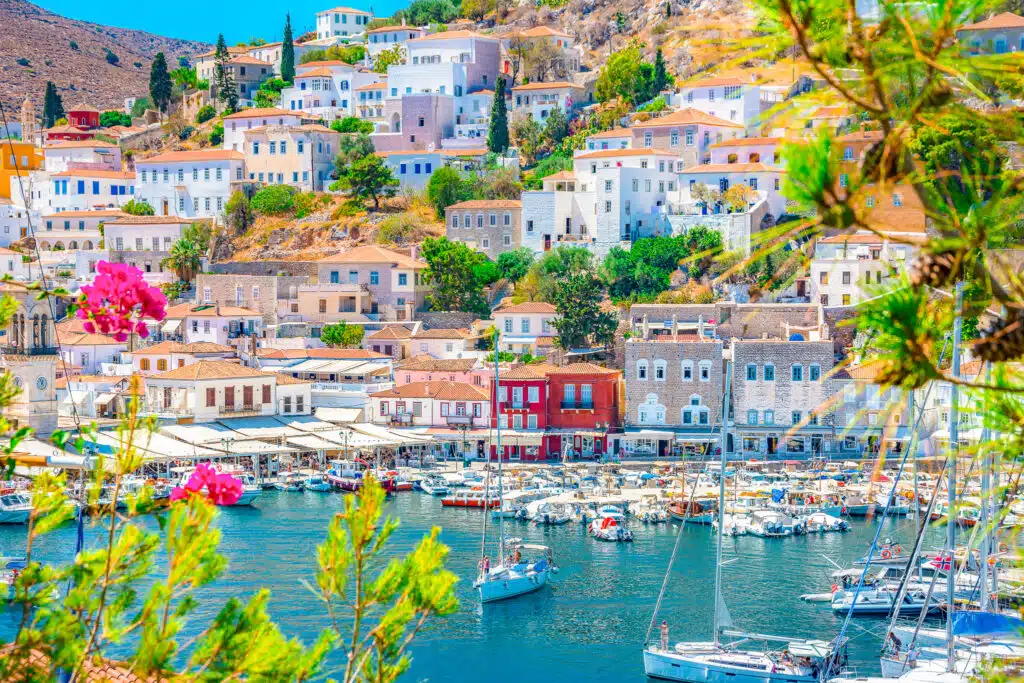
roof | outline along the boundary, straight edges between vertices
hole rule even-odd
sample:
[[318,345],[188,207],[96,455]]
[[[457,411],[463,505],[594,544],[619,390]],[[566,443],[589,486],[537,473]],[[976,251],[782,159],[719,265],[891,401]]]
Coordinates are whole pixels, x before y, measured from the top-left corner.
[[402,325],[389,325],[375,332],[367,337],[367,339],[381,340],[392,339],[408,339],[413,336],[410,329]]
[[271,359],[322,359],[345,360],[388,359],[388,355],[364,349],[314,348],[308,349],[262,349],[256,353],[260,358]]
[[634,124],[633,129],[679,125],[687,125],[700,124],[734,128],[744,128],[741,124],[728,121],[691,107],[679,110],[665,116],[651,119],[647,121]]
[[71,113],[78,112],[85,112],[100,113],[100,110],[93,106],[88,104],[80,104],[68,108],[67,112]]
[[491,209],[514,208],[522,208],[522,200],[508,200],[496,199],[494,200],[469,200],[450,205],[447,209]]
[[785,173],[784,169],[769,166],[760,162],[752,163],[737,163],[701,164],[684,169],[681,173],[685,174],[706,173],[753,173],[762,172]]
[[107,227],[114,226],[145,225],[190,225],[197,222],[205,222],[201,220],[184,218],[175,216],[145,216],[126,215],[104,223]]
[[1024,18],[1011,12],[1003,12],[981,21],[963,26],[957,30],[961,31],[986,30],[1024,28]]
[[245,308],[233,306],[218,306],[214,304],[198,304],[184,303],[175,306],[171,306],[166,309],[166,319],[173,319],[191,317],[262,317],[261,313]]
[[55,323],[55,329],[57,340],[61,345],[76,346],[113,345],[126,346],[128,342],[118,342],[110,335],[86,332],[84,328],[84,320],[74,317],[70,317]]
[[341,264],[352,263],[391,263],[403,268],[424,269],[428,267],[425,262],[414,259],[410,256],[380,247],[371,245],[367,246],[356,247],[338,254],[320,259],[317,263],[337,263]]
[[554,305],[546,302],[525,302],[515,305],[501,308],[495,311],[494,314],[519,313],[555,313],[557,309]]
[[319,67],[307,70],[300,73],[295,76],[296,79],[320,77],[321,78],[330,78],[333,76],[333,72],[327,67]]
[[591,363],[582,362],[584,363],[574,363],[552,369],[547,372],[548,375],[584,375],[619,374],[619,370],[607,368]]
[[535,27],[519,32],[518,35],[529,38],[542,37],[570,37],[570,35],[563,31],[551,28],[547,26],[535,26]]
[[729,86],[738,85],[748,85],[750,81],[746,81],[738,77],[718,76],[713,76],[698,81],[686,82],[680,84],[680,89],[703,87]]
[[85,210],[68,211],[57,213],[42,214],[42,218],[56,217],[75,218],[99,218],[110,217],[121,218],[130,215],[116,209],[106,209],[102,210],[89,211]]
[[471,336],[468,330],[464,329],[438,328],[421,330],[412,336],[415,339],[465,339]]
[[354,88],[355,91],[365,91],[381,89],[387,89],[387,82],[376,82]]
[[215,161],[224,160],[244,160],[245,156],[242,152],[228,149],[204,149],[200,150],[186,150],[166,152],[144,159],[137,159],[136,164],[162,163],[173,162]]
[[186,344],[174,341],[165,341],[134,351],[132,355],[158,355],[174,353],[190,354],[211,353],[234,353],[234,349],[230,347],[210,342],[195,342]]
[[667,150],[647,147],[643,148],[618,149],[600,150],[585,153],[575,157],[575,160],[581,160],[607,158],[650,156],[654,155],[669,156],[679,156],[675,153]]
[[628,128],[616,128],[610,130],[602,131],[588,136],[588,139],[600,139],[613,138],[632,137],[632,131]]
[[780,137],[752,137],[750,138],[734,138],[710,145],[712,148],[762,145],[779,144],[783,143],[784,139]]
[[116,179],[135,179],[135,174],[126,171],[85,169],[71,169],[52,174],[52,177],[82,177],[93,178]]
[[567,81],[555,81],[551,82],[532,83],[511,87],[511,91],[522,91],[543,90],[569,88],[583,89],[583,87]]
[[427,381],[425,382],[414,382],[371,394],[370,397],[382,399],[395,398],[430,398],[442,400],[469,401],[489,401],[490,397],[489,392],[481,387],[466,383],[443,381]]
[[95,133],[75,126],[67,125],[59,125],[44,130],[44,133],[49,134],[73,133],[88,134],[95,134]]
[[312,384],[311,380],[300,379],[290,375],[273,372],[264,374],[277,377],[277,386],[287,385]]
[[197,362],[154,375],[150,376],[149,380],[203,380],[268,377],[267,373],[226,360],[199,360]]
[[340,6],[318,12],[317,11],[317,16],[334,12],[352,14],[368,15],[372,16],[370,12],[349,7]]
[[113,149],[118,148],[118,145],[104,141],[92,139],[94,140],[87,140],[65,141],[45,146],[44,150],[57,149],[95,148],[102,148]]
[[249,55],[237,55],[230,58],[228,62],[230,64],[241,64],[265,66],[271,66],[270,62],[263,61]]
[[557,369],[555,366],[545,363],[538,363],[540,364],[521,365],[504,372],[499,375],[499,379],[525,380],[546,379],[549,371]]
[[555,180],[555,181],[562,180],[576,180],[577,178],[576,174],[571,171],[561,171],[554,174],[546,176],[541,179],[542,181]]
[[475,31],[462,29],[458,30],[446,31],[427,35],[408,41],[409,42],[429,41],[453,39],[464,39],[468,38],[488,40],[495,40],[494,36],[488,36]]
[[296,112],[273,107],[267,108],[257,108],[245,109],[223,117],[225,119],[238,119],[259,117],[266,116],[298,116]]
[[381,33],[395,31],[411,31],[419,33],[423,33],[423,29],[414,26],[406,25],[390,25],[386,26],[380,27],[366,31],[367,34],[376,33]]
[[864,130],[850,133],[840,136],[835,139],[839,142],[875,142],[880,140],[884,137],[884,133],[880,130]]
[[415,357],[397,367],[395,371],[424,372],[469,372],[476,367],[478,358],[438,359],[425,355]]

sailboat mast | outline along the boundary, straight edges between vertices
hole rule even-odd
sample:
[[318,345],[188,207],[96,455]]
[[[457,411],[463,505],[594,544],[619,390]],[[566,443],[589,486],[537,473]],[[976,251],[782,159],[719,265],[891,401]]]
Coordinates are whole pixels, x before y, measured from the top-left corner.
[[718,510],[718,526],[716,556],[714,620],[713,625],[713,638],[715,646],[719,646],[720,638],[719,622],[722,615],[720,614],[722,601],[721,594],[722,560],[724,529],[725,489],[726,454],[726,429],[728,422],[730,406],[730,396],[732,373],[732,360],[727,363],[726,372],[725,389],[723,397],[719,445],[720,453],[720,476]]
[[[494,375],[496,406],[499,412],[496,421],[496,449],[498,464],[498,490],[499,500],[498,511],[499,561],[504,561],[503,511],[503,498],[502,457],[500,417],[500,397],[498,332],[496,327],[493,335],[494,349]],[[486,515],[489,510],[488,504],[490,492],[488,487],[484,493],[484,510]]]
[[[987,451],[983,455],[981,481],[981,494],[980,527],[983,534],[980,545],[980,577],[979,581],[980,591],[980,609],[984,612],[989,610],[989,589],[988,585],[989,573],[988,561],[991,550],[991,542],[992,536],[989,527],[989,501],[991,494],[991,487],[992,449],[989,443],[990,436],[987,423],[983,422],[980,442]],[[986,362],[986,384],[990,378],[990,366]],[[988,415],[988,410],[983,406],[983,415]]]
[[[957,454],[959,447],[959,427],[958,384],[954,381],[951,386],[951,395],[947,474],[948,478],[947,487],[947,552],[949,556],[950,568],[947,577],[947,621],[946,625],[947,647],[947,669],[952,672],[955,668],[955,659],[953,626],[955,598],[955,552],[957,512],[956,505],[956,480]],[[955,313],[953,337],[952,376],[955,381],[960,378],[963,299],[963,282],[958,280],[955,291]]]

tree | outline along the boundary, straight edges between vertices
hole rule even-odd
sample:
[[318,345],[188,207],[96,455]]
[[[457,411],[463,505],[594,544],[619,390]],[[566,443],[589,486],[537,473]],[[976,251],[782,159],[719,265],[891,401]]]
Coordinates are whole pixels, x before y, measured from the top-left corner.
[[218,146],[222,144],[224,136],[224,127],[222,122],[219,121],[214,123],[209,134],[208,139],[212,146]]
[[42,118],[42,123],[44,128],[50,128],[54,126],[57,120],[63,118],[65,115],[61,97],[57,92],[53,81],[47,81],[44,99],[44,104]]
[[476,267],[487,259],[483,254],[472,250],[460,242],[454,242],[442,237],[424,239],[420,253],[429,266],[421,278],[433,288],[427,298],[431,310],[440,311],[460,311],[484,315],[490,312],[483,294],[483,286],[478,277]]
[[217,93],[217,98],[224,103],[226,109],[230,114],[238,108],[239,94],[233,77],[227,66],[230,56],[223,34],[219,34],[215,51],[215,61],[214,82]]
[[168,70],[166,60],[163,52],[158,52],[152,62],[150,75],[149,90],[152,100],[161,113],[165,113],[170,102],[173,86]]
[[509,146],[509,135],[507,111],[505,97],[505,78],[499,74],[495,83],[495,92],[493,100],[487,142],[488,150],[494,153],[504,154]]
[[281,79],[289,84],[294,82],[295,72],[295,63],[292,30],[290,23],[290,13],[286,13],[286,22],[284,28],[281,57],[281,68],[280,66]]
[[433,171],[428,182],[427,191],[428,198],[433,207],[438,218],[442,220],[445,218],[445,212],[446,208],[469,198],[469,190],[468,185],[456,169],[448,166],[443,166]]
[[108,48],[106,48],[105,57],[106,61],[113,66],[117,66],[119,63],[119,57],[113,52]]
[[260,215],[282,215],[292,210],[297,189],[292,186],[282,184],[278,185],[267,185],[255,193],[250,202],[251,209]]
[[511,138],[518,150],[521,158],[526,164],[532,164],[535,160],[541,141],[542,129],[539,123],[532,117],[524,117],[516,120],[513,124],[511,130]]
[[495,9],[495,0],[461,0],[461,12],[464,17],[477,21],[482,21],[487,14]]
[[405,50],[400,44],[380,51],[374,58],[373,70],[377,73],[386,74],[389,66],[394,65],[400,65],[405,63]]
[[101,113],[100,118],[100,126],[106,128],[116,126],[131,126],[131,118],[129,115],[119,111],[106,111]]
[[374,154],[374,145],[368,134],[361,133],[344,135],[339,142],[339,150],[335,160],[335,169],[334,173],[336,178],[342,178],[348,171],[348,169],[355,161]]
[[674,78],[667,72],[667,68],[661,48],[659,47],[656,51],[653,74],[652,85],[652,89],[654,93],[658,93],[662,92],[674,84]]
[[734,212],[742,212],[747,210],[751,204],[757,201],[758,197],[758,193],[745,183],[736,183],[728,188],[722,195],[722,199]]
[[599,74],[595,87],[595,97],[602,103],[618,97],[633,106],[638,105],[653,97],[654,66],[643,60],[640,44],[634,40],[625,48],[615,53],[609,58]]
[[290,84],[277,77],[272,77],[263,82],[254,94],[253,98],[257,107],[261,107],[268,108],[277,106],[280,101],[280,92]]
[[602,310],[600,306],[603,299],[603,291],[600,282],[594,273],[573,273],[559,282],[559,286],[553,290],[552,303],[555,305],[557,316],[551,323],[558,331],[557,346],[564,350],[576,348],[587,348],[592,345],[603,346],[613,341],[617,323],[616,317],[613,313]]
[[226,216],[226,220],[236,234],[242,234],[248,230],[255,221],[255,216],[247,196],[244,192],[236,190],[231,195],[225,207]]
[[544,134],[545,138],[553,148],[569,135],[569,122],[561,108],[556,106],[550,111],[545,123]]
[[153,104],[149,97],[143,96],[135,99],[132,105],[131,111],[131,115],[133,118],[142,117],[146,111],[153,108]]
[[374,155],[368,155],[352,163],[338,180],[336,184],[339,188],[347,189],[352,196],[362,199],[372,198],[375,208],[379,208],[380,197],[391,197],[395,195],[399,183],[390,169],[381,158]]
[[527,273],[533,263],[534,258],[532,250],[527,247],[521,247],[516,249],[503,252],[498,256],[497,265],[503,278],[507,279],[515,283],[522,279]]
[[703,183],[695,183],[690,190],[691,199],[698,204],[703,205],[706,209],[710,209],[716,204],[721,201],[721,193],[717,190]]
[[121,206],[121,211],[130,215],[143,216],[151,216],[155,214],[153,207],[144,200],[131,199]]
[[216,117],[216,109],[211,105],[207,104],[199,108],[196,114],[196,123],[201,124]]
[[374,132],[374,125],[370,122],[353,116],[350,116],[339,119],[335,119],[331,121],[330,128],[335,131],[341,133],[356,133],[368,135]]
[[203,252],[197,243],[185,237],[181,237],[172,244],[168,257],[164,259],[163,264],[173,270],[181,281],[191,283],[201,267]]
[[460,16],[460,9],[450,0],[414,0],[405,11],[405,18],[408,24],[416,26],[423,26],[431,24],[447,24]]
[[324,326],[321,330],[320,339],[326,346],[334,348],[357,348],[361,345],[364,335],[364,328],[360,325],[348,324],[344,321]]

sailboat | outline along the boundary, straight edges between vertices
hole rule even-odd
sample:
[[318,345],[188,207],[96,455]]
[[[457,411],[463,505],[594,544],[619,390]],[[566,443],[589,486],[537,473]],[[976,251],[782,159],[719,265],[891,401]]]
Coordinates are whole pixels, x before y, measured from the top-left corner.
[[[505,555],[506,541],[503,531],[504,516],[498,516],[498,551],[497,560],[493,565],[485,553],[486,543],[486,522],[488,515],[484,514],[482,553],[479,574],[473,585],[479,592],[482,603],[498,601],[537,591],[546,585],[551,574],[557,571],[550,547],[541,545],[518,542],[511,544],[509,557]],[[498,491],[498,510],[503,508],[503,489],[501,435],[500,419],[496,418],[496,440]],[[498,362],[498,353],[494,352],[494,368],[495,372],[494,383],[496,400],[500,393]],[[498,349],[498,336],[495,330],[494,349]],[[524,553],[532,554],[528,560]]]
[[[678,643],[672,646],[665,642],[646,645],[643,653],[645,674],[650,677],[692,683],[810,683],[819,681],[819,674],[838,653],[838,649],[830,642],[745,633],[731,630],[732,620],[721,593],[723,534],[717,534],[715,585],[715,604],[712,641]],[[730,360],[726,372],[726,383],[722,406],[722,422],[719,437],[722,476],[719,477],[718,525],[723,528],[726,470],[725,425],[731,387],[732,365]],[[753,640],[786,645],[778,651],[747,651],[738,649],[740,644]],[[722,635],[737,638],[731,642],[723,642]],[[658,602],[659,606],[667,580],[667,575]]]

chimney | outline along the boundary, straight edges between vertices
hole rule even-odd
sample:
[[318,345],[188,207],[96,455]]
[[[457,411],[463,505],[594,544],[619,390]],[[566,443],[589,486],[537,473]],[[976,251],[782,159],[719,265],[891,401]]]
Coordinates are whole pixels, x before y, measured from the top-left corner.
[[674,338],[677,333],[677,328],[678,324],[677,315],[674,313],[672,317],[672,328],[671,333]]
[[410,257],[415,261],[418,257],[418,245],[412,245],[410,248]]
[[703,315],[699,315],[698,320],[698,339],[704,339],[704,326]]

